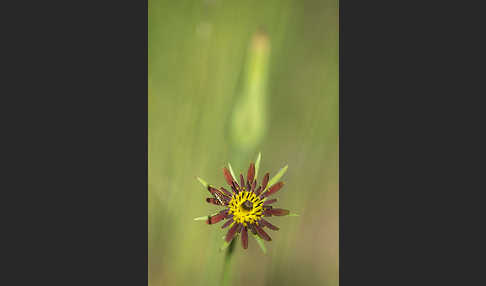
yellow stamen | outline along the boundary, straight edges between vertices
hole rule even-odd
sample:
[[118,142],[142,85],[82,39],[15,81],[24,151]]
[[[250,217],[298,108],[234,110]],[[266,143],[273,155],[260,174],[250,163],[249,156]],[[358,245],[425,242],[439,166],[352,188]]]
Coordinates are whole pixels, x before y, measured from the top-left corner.
[[[245,191],[241,191],[238,195],[234,195],[229,203],[230,211],[229,209],[229,214],[233,214],[233,220],[237,223],[242,223],[245,227],[249,224],[256,223],[258,226],[258,222],[263,215],[263,201],[252,192]],[[250,209],[243,205],[247,200],[251,202],[253,207]]]

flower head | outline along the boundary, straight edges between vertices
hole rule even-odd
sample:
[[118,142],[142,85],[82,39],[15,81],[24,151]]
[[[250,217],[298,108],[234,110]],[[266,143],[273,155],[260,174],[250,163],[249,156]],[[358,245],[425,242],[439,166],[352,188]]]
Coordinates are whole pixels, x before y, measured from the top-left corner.
[[282,188],[284,184],[283,182],[277,182],[283,175],[288,167],[281,168],[283,169],[269,181],[269,173],[265,174],[260,185],[256,179],[259,165],[260,157],[257,160],[257,166],[255,169],[255,164],[251,163],[247,172],[246,181],[241,173],[238,181],[234,175],[230,164],[230,170],[223,168],[223,174],[230,188],[228,190],[223,187],[217,189],[210,185],[199,179],[208,190],[213,197],[205,199],[209,203],[223,207],[224,209],[214,215],[206,216],[206,224],[214,224],[224,220],[225,222],[221,228],[230,227],[225,237],[226,244],[230,242],[241,233],[242,248],[247,249],[248,245],[248,232],[252,233],[256,239],[260,238],[271,242],[271,238],[264,229],[267,228],[276,231],[280,229],[263,218],[265,217],[289,215],[289,211],[281,208],[273,208],[271,204],[276,202],[277,198],[269,198]]

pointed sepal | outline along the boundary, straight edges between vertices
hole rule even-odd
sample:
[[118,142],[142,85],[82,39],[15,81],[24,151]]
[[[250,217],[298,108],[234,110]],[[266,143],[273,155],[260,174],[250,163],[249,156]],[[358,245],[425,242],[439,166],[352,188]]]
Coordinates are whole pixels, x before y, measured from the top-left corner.
[[281,168],[277,174],[270,179],[266,187],[266,189],[270,188],[271,187],[279,181],[286,172],[288,168],[288,165],[284,166],[286,167]]

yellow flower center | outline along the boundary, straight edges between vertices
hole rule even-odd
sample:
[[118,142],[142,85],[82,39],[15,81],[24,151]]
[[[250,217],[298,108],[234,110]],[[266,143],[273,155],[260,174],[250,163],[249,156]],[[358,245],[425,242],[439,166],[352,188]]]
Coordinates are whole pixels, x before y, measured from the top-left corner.
[[251,224],[256,223],[258,226],[258,222],[263,215],[263,200],[258,197],[252,192],[242,191],[237,194],[238,195],[234,194],[229,204],[229,214],[233,214],[233,220],[237,223],[242,223],[246,227],[248,223]]

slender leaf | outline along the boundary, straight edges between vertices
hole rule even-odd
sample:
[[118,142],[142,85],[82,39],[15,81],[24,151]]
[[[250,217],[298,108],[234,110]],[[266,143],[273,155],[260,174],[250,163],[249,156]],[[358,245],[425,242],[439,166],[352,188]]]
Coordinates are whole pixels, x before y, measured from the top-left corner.
[[257,177],[259,170],[261,158],[261,152],[259,152],[255,163],[255,173],[254,178],[256,181]]
[[237,181],[236,177],[232,168],[231,164],[228,162],[229,169],[234,181]]
[[206,216],[205,216],[194,218],[195,221],[203,220],[207,220],[208,218],[207,214]]
[[257,235],[253,235],[257,242],[264,254],[266,254],[267,250],[265,245],[262,239]]
[[226,239],[225,241],[223,236],[224,243],[223,241],[223,243],[219,250],[222,251],[223,251],[229,246],[231,242],[226,242]]
[[194,219],[195,221],[206,220],[207,220],[209,216],[214,216],[220,213],[218,212],[216,213],[214,213],[208,216],[208,215],[195,218]]
[[270,179],[264,191],[271,187],[273,185],[277,183],[285,173],[287,171],[288,167],[288,165],[284,166],[286,167],[281,168],[277,174]]
[[299,214],[293,213],[289,213],[288,216],[301,216]]
[[207,182],[202,179],[203,178],[197,177],[198,181],[205,187],[206,190],[208,187],[208,186]]

